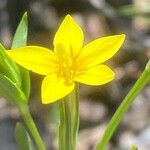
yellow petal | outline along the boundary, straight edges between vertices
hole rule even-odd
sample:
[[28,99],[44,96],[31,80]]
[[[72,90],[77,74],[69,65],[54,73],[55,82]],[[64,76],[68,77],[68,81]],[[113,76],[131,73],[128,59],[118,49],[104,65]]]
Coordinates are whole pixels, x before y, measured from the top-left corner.
[[82,49],[80,54],[78,58],[78,62],[80,62],[80,67],[83,66],[88,68],[89,67],[93,67],[91,66],[97,65],[107,60],[113,56],[119,49],[123,43],[125,38],[125,35],[123,34],[120,35],[110,36],[97,39],[92,42],[88,44]]
[[82,72],[80,73],[82,74],[77,75],[74,80],[78,82],[79,82],[89,85],[101,85],[106,83],[109,82],[114,79],[115,74],[114,73],[110,68],[105,65],[100,65],[93,67]]
[[57,44],[63,44],[67,53],[70,55],[72,55],[74,57],[78,54],[82,47],[83,43],[83,34],[82,30],[78,25],[73,19],[70,15],[67,15],[63,21],[55,35],[54,40],[54,46],[56,47]]
[[47,76],[46,76],[43,81],[42,86],[42,103],[45,104],[51,103],[63,98],[69,94],[70,93],[71,93],[74,88],[74,83],[73,83],[70,85],[66,85],[64,79],[60,77],[57,76],[57,74],[51,74]]
[[57,68],[57,61],[54,52],[48,49],[43,47],[33,46],[27,46],[25,47],[19,48],[11,50],[8,50],[7,53],[14,61],[25,68],[34,72],[42,75],[46,75],[50,73],[51,72],[55,72]]

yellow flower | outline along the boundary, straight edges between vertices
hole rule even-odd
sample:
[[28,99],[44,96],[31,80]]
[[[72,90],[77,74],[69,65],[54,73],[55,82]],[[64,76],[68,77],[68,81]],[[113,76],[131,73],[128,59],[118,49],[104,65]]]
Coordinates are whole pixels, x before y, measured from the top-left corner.
[[112,36],[105,37],[97,39],[83,47],[83,43],[84,39],[82,30],[73,19],[70,15],[67,15],[60,26],[54,38],[54,51],[43,47],[37,46],[27,46],[11,50],[7,52],[10,57],[20,65],[27,69],[39,74],[47,76],[43,79],[41,93],[42,91],[42,103],[46,104],[54,102],[64,97],[70,93],[74,89],[75,83],[73,82],[79,82],[90,85],[101,85],[109,82],[114,79],[114,72],[110,68],[103,64],[101,64],[113,56],[118,50],[121,46],[125,38],[124,34]]

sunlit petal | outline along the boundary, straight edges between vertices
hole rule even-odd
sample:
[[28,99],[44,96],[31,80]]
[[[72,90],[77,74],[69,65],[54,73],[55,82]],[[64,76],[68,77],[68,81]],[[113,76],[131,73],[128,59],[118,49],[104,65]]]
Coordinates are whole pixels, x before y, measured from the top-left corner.
[[80,54],[78,58],[79,66],[82,67],[82,66],[87,67],[87,68],[92,66],[97,65],[109,59],[110,58],[118,51],[122,44],[125,38],[125,35],[123,34],[119,35],[111,36],[100,38],[88,44],[82,49]]
[[56,61],[57,62],[54,52],[48,49],[43,47],[33,46],[25,46],[27,47],[17,48],[19,49],[8,50],[7,53],[14,61],[25,68],[34,72],[42,75],[46,75],[50,73],[50,72],[54,72],[58,69]]
[[67,15],[60,26],[54,38],[54,46],[56,47],[57,44],[63,44],[67,53],[71,56],[75,57],[78,54],[82,47],[83,43],[83,34],[82,30],[78,25],[73,19],[70,15]]
[[110,68],[105,65],[99,65],[94,67],[93,67],[87,70],[85,70],[75,77],[74,80],[88,85],[101,85],[106,83],[109,82],[114,79],[115,74],[114,73]]
[[63,98],[71,92],[74,88],[74,83],[73,83],[69,85],[65,84],[65,80],[62,78],[57,76],[57,74],[51,74],[47,76],[46,76],[43,81],[42,86],[42,103],[44,104],[51,103]]

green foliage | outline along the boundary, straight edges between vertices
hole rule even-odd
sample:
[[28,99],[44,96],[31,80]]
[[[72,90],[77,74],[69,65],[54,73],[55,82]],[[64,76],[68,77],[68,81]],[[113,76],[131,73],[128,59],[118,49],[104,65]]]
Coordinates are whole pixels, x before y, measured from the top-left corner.
[[30,86],[31,88],[30,81],[30,76],[29,71],[20,66],[19,65],[20,71],[20,73],[22,81],[22,87],[21,88],[24,93],[26,95],[27,101],[29,99],[30,91]]
[[137,146],[134,145],[133,144],[129,150],[138,150]]
[[143,9],[138,9],[135,7],[133,6],[135,5],[130,4],[128,5],[124,5],[119,8],[118,12],[122,15],[129,16],[127,17],[140,16],[144,16],[148,18],[146,19],[149,19],[150,7],[146,7],[144,8],[143,6]]
[[[14,36],[12,44],[12,48],[11,46],[12,49],[20,47],[25,46],[27,42],[28,28],[28,19],[27,12],[25,12],[19,24]],[[22,81],[22,87],[21,87],[27,98],[28,100],[30,93],[30,78],[29,71],[28,71],[22,67],[20,67],[20,73]]]
[[16,125],[15,132],[15,138],[19,148],[19,150],[34,150],[35,148],[34,147],[30,136],[22,124],[18,122]]
[[76,148],[76,142],[79,126],[79,101],[78,84],[76,84],[75,88],[72,92],[62,100],[59,103],[60,122],[59,129],[59,150],[75,150]]
[[[15,62],[7,55],[5,48],[1,45],[0,46],[0,95],[6,99],[10,104],[14,105],[19,109],[22,116],[25,122],[25,123],[34,139],[37,146],[40,150],[44,150],[46,149],[34,122],[30,114],[27,101],[29,97],[30,91],[30,79],[29,72],[23,68],[19,66],[17,66]],[[28,26],[27,25],[27,14],[26,12],[23,16],[21,21],[16,31],[12,44],[12,48],[16,48],[21,47],[26,45],[27,39]],[[19,123],[16,126],[15,133],[15,137],[20,150],[34,150],[33,145],[31,141],[31,139],[29,135],[23,126]]]
[[17,106],[21,104],[21,103],[25,103],[27,99],[26,98],[26,97],[22,91],[20,87],[22,86],[22,82],[20,74],[20,71],[16,64],[10,59],[6,53],[6,52],[3,46],[1,44],[0,46],[0,84],[0,95],[6,99],[9,103]]
[[150,71],[150,60],[149,60],[146,66],[146,69],[149,73]]
[[122,15],[128,16],[132,16],[136,14],[136,10],[134,9],[133,5],[123,5],[125,6],[121,6],[119,10],[119,13]]
[[[43,142],[40,136],[32,118],[29,111],[27,102],[26,104],[19,103],[21,104],[18,107],[21,113],[27,127],[32,135],[37,146],[40,150],[45,150],[45,147]],[[18,48],[21,47],[26,46],[27,40],[28,30],[28,26],[27,13],[25,13],[22,18],[14,36],[12,44],[12,49]],[[29,136],[29,135],[25,129],[21,124],[17,124],[15,131],[15,137],[20,150],[34,150],[33,145]],[[28,100],[30,93],[30,80],[29,71],[20,66],[19,65],[21,80],[21,87],[20,89],[26,98],[26,100]]]
[[[110,139],[114,133],[116,129],[122,120],[124,116],[127,111],[131,106],[137,96],[150,80],[150,73],[148,69],[147,71],[147,66],[146,67],[143,72],[134,85],[126,96],[123,100],[121,104],[120,104],[118,108],[109,122],[105,131],[102,137],[100,142],[98,144],[96,150],[105,150],[106,148],[106,146],[110,140]],[[149,61],[148,64],[146,64],[149,65]]]
[[16,84],[20,87],[21,87],[21,80],[19,68],[17,66],[14,61],[11,60],[11,58],[9,58],[5,51],[5,49],[0,43],[0,73],[6,76]]
[[[0,44],[0,85],[0,95],[4,97],[9,103],[17,106],[21,104],[19,103],[25,102],[27,101],[30,93],[30,79],[29,72],[23,68],[21,66],[19,70],[19,68],[13,60],[8,56],[4,47]],[[15,48],[19,46],[22,46],[26,45],[27,37],[28,26],[27,25],[27,13],[25,13],[16,31],[13,41],[12,47]]]
[[0,95],[6,99],[9,103],[15,105],[15,106],[19,106],[21,104],[26,103],[26,97],[19,87],[6,76],[2,74],[0,74]]
[[20,47],[25,46],[27,42],[28,27],[28,25],[27,12],[25,12],[19,24],[14,36],[11,49],[17,48]]

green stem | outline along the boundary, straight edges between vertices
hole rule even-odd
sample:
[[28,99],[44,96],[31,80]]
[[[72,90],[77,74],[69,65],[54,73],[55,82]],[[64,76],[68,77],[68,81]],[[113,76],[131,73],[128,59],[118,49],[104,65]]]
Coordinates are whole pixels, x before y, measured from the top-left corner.
[[31,134],[39,150],[46,150],[44,143],[40,135],[34,122],[29,110],[28,106],[25,104],[26,105],[21,105],[19,108],[22,115],[23,119]]
[[75,150],[76,144],[76,139],[78,131],[79,125],[79,104],[78,99],[79,101],[78,94],[78,86],[77,84],[73,92],[67,96],[62,100],[59,103],[60,120],[59,133],[59,150]]
[[97,150],[106,150],[106,146],[110,139],[113,134],[121,121],[124,115],[128,109],[132,104],[138,94],[144,87],[146,85],[150,78],[150,65],[149,61],[146,67],[146,68],[133,87],[129,92],[122,102],[120,106],[119,106],[117,110],[108,124],[108,125],[104,134],[100,142],[97,146]]

